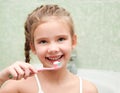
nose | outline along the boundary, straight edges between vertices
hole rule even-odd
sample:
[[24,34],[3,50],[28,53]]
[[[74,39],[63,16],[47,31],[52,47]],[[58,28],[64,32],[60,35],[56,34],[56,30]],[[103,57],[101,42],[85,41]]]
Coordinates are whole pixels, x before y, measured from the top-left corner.
[[49,43],[48,52],[49,53],[53,54],[58,52],[59,50],[59,46],[55,43],[51,43],[50,45]]

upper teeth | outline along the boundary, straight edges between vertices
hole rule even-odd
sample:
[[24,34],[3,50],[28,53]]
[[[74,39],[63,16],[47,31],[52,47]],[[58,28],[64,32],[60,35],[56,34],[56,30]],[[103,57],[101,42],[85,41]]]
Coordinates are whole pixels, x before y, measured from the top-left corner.
[[51,58],[50,57],[47,59],[53,60],[57,60],[62,56],[57,56],[59,57]]

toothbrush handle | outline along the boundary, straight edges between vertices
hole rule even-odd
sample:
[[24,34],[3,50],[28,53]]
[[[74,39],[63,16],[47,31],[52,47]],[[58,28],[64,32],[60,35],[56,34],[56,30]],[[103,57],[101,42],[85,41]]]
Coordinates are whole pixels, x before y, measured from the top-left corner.
[[38,71],[42,71],[49,70],[55,70],[55,68],[41,68],[39,69],[38,70]]

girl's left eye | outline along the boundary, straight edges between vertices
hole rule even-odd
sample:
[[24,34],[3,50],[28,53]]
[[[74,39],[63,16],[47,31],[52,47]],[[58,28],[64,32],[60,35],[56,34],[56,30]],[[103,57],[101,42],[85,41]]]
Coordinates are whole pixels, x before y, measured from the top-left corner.
[[64,41],[66,39],[64,38],[59,38],[58,41]]

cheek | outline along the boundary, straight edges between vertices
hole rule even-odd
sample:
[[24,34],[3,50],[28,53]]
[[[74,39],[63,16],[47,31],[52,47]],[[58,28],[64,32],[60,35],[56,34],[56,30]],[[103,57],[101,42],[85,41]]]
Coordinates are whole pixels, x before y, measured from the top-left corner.
[[72,50],[72,46],[70,42],[69,44],[64,45],[63,50],[64,48],[64,52],[67,58],[68,60],[71,55]]
[[42,63],[45,57],[45,53],[43,49],[40,49],[36,51],[36,55],[38,59],[39,59]]
[[36,48],[36,54],[38,57],[42,57],[40,56],[44,55],[45,51],[44,48],[38,47],[36,46],[35,50]]
[[70,62],[69,61],[71,57],[71,50],[69,49],[68,48],[65,52],[65,58],[66,62]]

